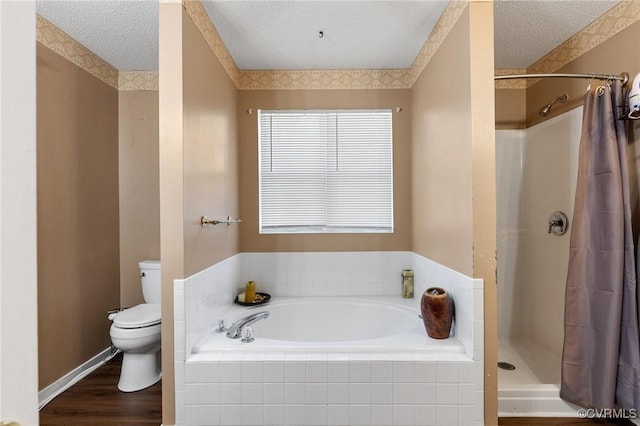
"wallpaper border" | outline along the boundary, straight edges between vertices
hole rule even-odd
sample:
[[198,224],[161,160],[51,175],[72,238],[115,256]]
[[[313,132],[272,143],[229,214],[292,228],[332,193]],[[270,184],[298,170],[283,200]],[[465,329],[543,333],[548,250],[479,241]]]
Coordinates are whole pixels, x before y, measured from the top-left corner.
[[50,22],[41,16],[36,14],[36,40],[42,44],[110,86],[117,89],[118,87],[118,70]]

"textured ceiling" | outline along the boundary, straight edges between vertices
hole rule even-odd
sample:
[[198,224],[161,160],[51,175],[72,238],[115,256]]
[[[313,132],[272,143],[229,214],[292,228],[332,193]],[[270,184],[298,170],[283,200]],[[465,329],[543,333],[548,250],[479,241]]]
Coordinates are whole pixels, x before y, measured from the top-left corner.
[[617,4],[620,0],[564,0],[560,1],[548,0],[496,0],[494,10],[495,19],[494,23],[495,29],[494,39],[496,68],[526,68],[535,62]]
[[[204,0],[203,5],[239,68],[247,70],[300,69],[370,69],[409,68],[449,1],[250,1],[220,1]],[[323,30],[323,37],[318,36]]]
[[158,69],[158,0],[36,0],[36,12],[58,27],[120,71],[149,71]]
[[[408,68],[432,29],[446,4],[444,0],[424,0],[416,1],[394,0],[381,1],[295,0],[282,1],[268,0],[203,0],[204,6],[240,69],[363,69]],[[36,5],[38,13],[121,71],[156,71],[158,66],[158,0],[37,0]],[[615,5],[619,0],[495,0],[495,62],[497,68],[526,68]],[[318,31],[324,31],[324,38],[319,38]]]

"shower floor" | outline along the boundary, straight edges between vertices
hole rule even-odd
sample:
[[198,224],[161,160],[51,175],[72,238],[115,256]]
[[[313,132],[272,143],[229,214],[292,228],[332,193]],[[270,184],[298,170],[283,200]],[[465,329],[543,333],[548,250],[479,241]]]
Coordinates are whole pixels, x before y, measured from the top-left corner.
[[517,369],[509,371],[502,369],[498,369],[498,381],[499,385],[528,385],[551,384],[559,385],[560,381],[560,373],[561,355],[545,350],[530,342],[524,341],[515,341],[513,342],[501,342],[498,351],[498,361],[507,362],[514,365]]
[[560,367],[561,355],[547,351],[529,341],[513,341],[511,342],[500,342],[498,350],[498,361],[507,362],[515,366],[516,370],[506,370],[498,368],[498,413],[500,417],[513,417],[517,416],[530,417],[576,417],[578,407],[559,399]]

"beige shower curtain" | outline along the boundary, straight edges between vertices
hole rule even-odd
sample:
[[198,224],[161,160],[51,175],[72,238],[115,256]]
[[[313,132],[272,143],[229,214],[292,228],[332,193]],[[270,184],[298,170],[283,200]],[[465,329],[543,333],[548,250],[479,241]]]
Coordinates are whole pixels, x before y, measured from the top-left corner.
[[626,155],[627,141],[624,122],[616,119],[616,106],[624,103],[622,85],[617,81],[610,85],[604,85],[594,92],[587,93],[585,97],[576,194],[570,245],[570,259],[566,286],[564,347],[562,361],[562,379],[560,395],[565,400],[589,408],[611,408],[640,409],[640,355],[636,290],[636,276]]

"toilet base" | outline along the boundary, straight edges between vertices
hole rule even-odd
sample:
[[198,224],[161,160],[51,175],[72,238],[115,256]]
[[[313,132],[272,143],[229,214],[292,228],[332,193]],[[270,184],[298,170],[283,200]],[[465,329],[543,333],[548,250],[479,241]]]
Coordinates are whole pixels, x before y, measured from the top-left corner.
[[118,389],[123,392],[135,392],[146,388],[158,382],[162,376],[160,360],[160,350],[155,352],[139,354],[135,353],[124,353],[123,357]]

